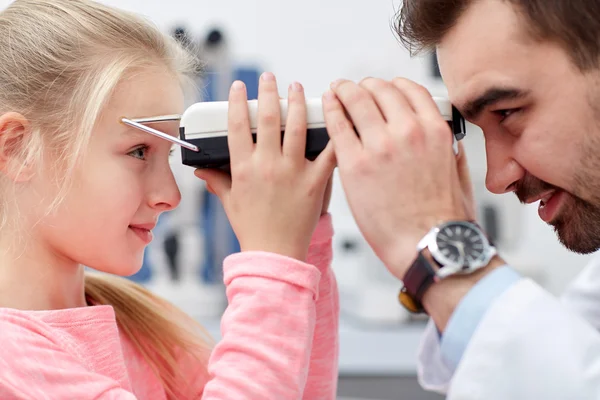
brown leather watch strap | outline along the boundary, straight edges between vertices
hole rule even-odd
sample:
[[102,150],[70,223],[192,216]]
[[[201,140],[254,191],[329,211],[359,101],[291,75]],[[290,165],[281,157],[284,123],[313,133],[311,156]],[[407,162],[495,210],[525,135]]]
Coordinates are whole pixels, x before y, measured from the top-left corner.
[[422,299],[425,292],[434,282],[435,272],[431,264],[425,257],[422,252],[419,252],[415,260],[405,275],[403,280],[404,286],[401,291],[399,297],[400,302],[411,312],[419,313],[424,312],[422,304]]

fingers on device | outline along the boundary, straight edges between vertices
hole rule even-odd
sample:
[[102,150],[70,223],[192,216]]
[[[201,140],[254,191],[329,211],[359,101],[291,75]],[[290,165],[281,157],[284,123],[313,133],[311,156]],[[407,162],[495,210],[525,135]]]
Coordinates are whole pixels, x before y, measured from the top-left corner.
[[[197,168],[219,168],[228,166],[230,160],[227,141],[228,129],[228,101],[218,101],[216,102],[203,102],[194,104],[187,109],[181,117],[180,126],[180,139],[196,146],[198,151],[182,147],[182,160],[183,164]],[[311,160],[316,158],[325,148],[329,140],[326,128],[321,99],[315,98],[306,100],[307,116],[307,126],[306,157]],[[464,119],[448,99],[435,97],[434,98],[440,112],[449,125],[454,135],[454,152],[458,152],[457,142],[466,136],[465,123]],[[256,143],[258,100],[249,100],[248,104],[250,125],[253,138]],[[280,100],[281,120],[281,130],[283,136],[287,117],[287,100]]]
[[[228,168],[230,160],[228,144],[228,101],[223,101],[195,103],[186,109],[183,115],[173,115],[149,118],[133,119],[122,118],[123,123],[177,144],[182,147],[182,164],[197,168]],[[329,140],[322,107],[322,102],[320,98],[306,100],[307,116],[307,136],[305,154],[308,159],[313,160],[324,150]],[[450,127],[453,134],[453,147],[455,154],[458,154],[458,141],[463,139],[466,134],[466,127],[465,120],[447,98],[433,97],[439,111]],[[165,133],[149,127],[143,124],[169,121],[179,120],[179,139]],[[256,141],[258,108],[258,100],[248,100],[248,106],[251,132],[255,143]],[[287,119],[287,99],[280,100],[281,131],[283,136],[286,128],[285,123]]]

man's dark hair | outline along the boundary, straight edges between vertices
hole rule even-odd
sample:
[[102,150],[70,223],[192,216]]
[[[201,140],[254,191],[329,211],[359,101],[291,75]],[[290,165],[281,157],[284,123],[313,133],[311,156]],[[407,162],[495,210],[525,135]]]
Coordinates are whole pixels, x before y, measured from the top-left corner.
[[[594,0],[497,0],[511,3],[521,16],[525,27],[533,39],[543,41],[552,41],[559,44],[570,56],[574,64],[582,71],[600,67],[600,1]],[[454,26],[465,11],[475,0],[404,0],[394,23],[396,32],[404,46],[413,54],[426,50],[431,51],[438,45],[447,32]]]

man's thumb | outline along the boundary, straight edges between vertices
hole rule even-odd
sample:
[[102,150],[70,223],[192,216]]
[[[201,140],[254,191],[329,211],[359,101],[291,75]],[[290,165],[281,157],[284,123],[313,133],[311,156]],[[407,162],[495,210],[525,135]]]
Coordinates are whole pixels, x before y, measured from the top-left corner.
[[476,208],[474,196],[474,190],[469,168],[463,144],[459,142],[459,153],[457,161],[457,168],[458,176],[460,183],[461,189],[465,203],[465,207],[470,215],[468,217],[474,218],[476,214]]

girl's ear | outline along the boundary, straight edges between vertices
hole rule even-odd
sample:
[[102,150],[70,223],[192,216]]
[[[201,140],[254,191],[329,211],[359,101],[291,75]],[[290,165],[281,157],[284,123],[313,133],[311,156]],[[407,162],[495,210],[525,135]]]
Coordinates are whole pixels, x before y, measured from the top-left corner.
[[24,157],[26,153],[25,148],[32,130],[29,122],[21,113],[10,112],[0,115],[0,172],[15,182],[21,182],[29,180],[33,175],[33,165],[28,165]]

